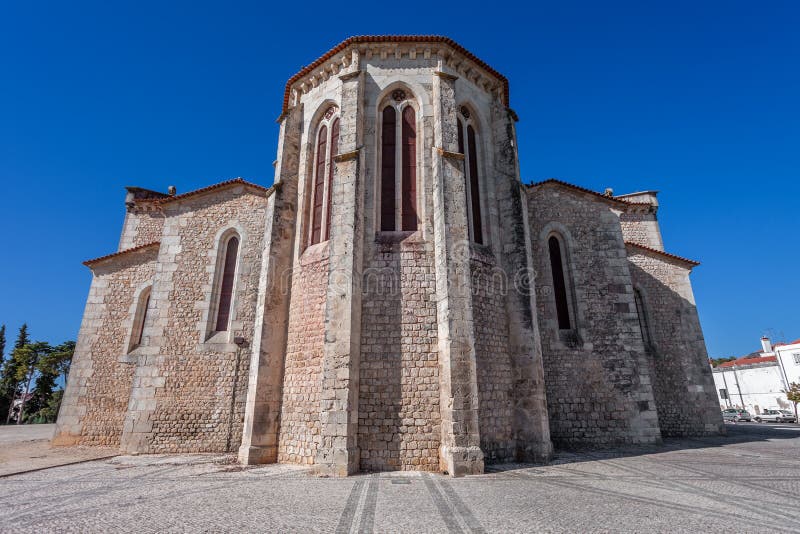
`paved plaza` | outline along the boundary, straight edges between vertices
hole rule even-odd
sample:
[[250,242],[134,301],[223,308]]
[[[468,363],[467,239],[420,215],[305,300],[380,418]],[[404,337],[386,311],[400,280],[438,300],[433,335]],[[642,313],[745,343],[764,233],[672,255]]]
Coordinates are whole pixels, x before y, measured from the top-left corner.
[[494,466],[488,474],[455,479],[438,475],[407,472],[368,474],[342,479],[315,477],[302,467],[279,465],[244,468],[234,463],[231,456],[205,455],[116,457],[0,478],[0,529],[4,532],[185,532],[524,532],[775,532],[800,531],[800,427],[793,425],[728,424],[728,438],[668,440],[663,447],[606,452],[560,453],[549,466],[513,465]]

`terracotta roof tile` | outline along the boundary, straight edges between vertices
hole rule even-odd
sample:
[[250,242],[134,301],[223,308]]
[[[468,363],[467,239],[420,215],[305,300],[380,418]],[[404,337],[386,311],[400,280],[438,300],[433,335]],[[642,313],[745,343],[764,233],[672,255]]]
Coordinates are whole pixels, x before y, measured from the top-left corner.
[[135,252],[144,250],[148,248],[161,246],[159,241],[156,241],[127,249],[103,256],[96,258],[84,261],[82,265],[90,266],[99,262],[114,258],[125,255]]
[[721,368],[736,367],[744,365],[751,365],[761,363],[777,362],[776,356],[766,356],[768,357],[748,358],[744,358],[735,360],[728,362],[723,363],[717,366],[717,368]]
[[353,44],[402,42],[407,43],[437,43],[446,44],[476,63],[490,74],[498,79],[503,84],[505,105],[509,107],[509,87],[508,80],[493,68],[453,40],[447,37],[434,35],[367,35],[363,36],[353,36],[343,41],[324,54],[312,63],[303,68],[288,80],[285,88],[282,112],[288,111],[291,86],[297,81],[311,72],[336,54]]
[[529,188],[536,188],[548,185],[557,185],[580,192],[589,194],[619,206],[635,205],[639,205],[644,203],[636,203],[630,202],[620,199],[614,197],[610,197],[590,189],[566,182],[554,178],[550,178],[536,183],[527,184]]
[[696,266],[700,265],[700,262],[679,256],[646,246],[637,243],[626,241],[625,245],[644,250],[648,252],[663,256],[671,259],[680,261],[688,264],[692,266]]
[[152,204],[162,205],[177,201],[186,199],[186,198],[235,185],[242,185],[267,193],[272,191],[273,187],[267,188],[247,181],[241,178],[234,179],[221,182],[202,188],[173,196],[167,196],[156,198],[137,199],[136,202],[148,202]]

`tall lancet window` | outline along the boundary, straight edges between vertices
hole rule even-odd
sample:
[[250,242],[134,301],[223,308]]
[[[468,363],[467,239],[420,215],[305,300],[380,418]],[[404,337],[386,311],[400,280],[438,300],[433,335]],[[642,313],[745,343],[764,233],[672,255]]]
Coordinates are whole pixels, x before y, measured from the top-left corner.
[[326,217],[325,240],[330,238],[331,219],[332,207],[332,195],[334,175],[334,158],[338,153],[339,129],[339,120],[337,117],[333,122],[331,128],[331,135],[330,152],[328,160],[328,168],[326,189],[327,189]]
[[465,155],[465,185],[467,199],[469,227],[470,236],[475,243],[484,244],[481,210],[481,204],[478,145],[476,139],[475,127],[468,108],[463,105],[460,109],[460,116],[457,122],[458,144],[459,152]]
[[322,217],[324,193],[325,171],[327,157],[327,127],[323,125],[320,129],[318,135],[316,154],[316,162],[314,186],[314,190],[312,214],[313,219],[311,227],[311,239],[310,244],[319,243],[321,239],[322,225]]
[[572,328],[569,307],[569,302],[567,282],[565,276],[564,259],[559,239],[555,236],[551,236],[548,241],[549,252],[553,284],[553,292],[555,300],[558,326],[560,330],[566,330]]
[[330,238],[334,172],[335,168],[334,158],[338,153],[338,145],[340,126],[337,106],[330,106],[326,111],[318,126],[317,133],[312,146],[313,154],[313,160],[310,166],[309,195],[311,200],[310,204],[308,222],[308,231],[305,243],[311,245],[319,243]]
[[417,114],[403,90],[399,89],[392,92],[390,102],[383,107],[381,114],[381,130],[380,225],[381,231],[414,231],[418,230],[419,218],[417,203]]
[[219,284],[219,295],[215,330],[218,332],[223,332],[228,330],[229,326],[233,296],[239,245],[239,239],[235,236],[231,236],[227,241],[224,252],[224,257],[222,265],[222,274]]

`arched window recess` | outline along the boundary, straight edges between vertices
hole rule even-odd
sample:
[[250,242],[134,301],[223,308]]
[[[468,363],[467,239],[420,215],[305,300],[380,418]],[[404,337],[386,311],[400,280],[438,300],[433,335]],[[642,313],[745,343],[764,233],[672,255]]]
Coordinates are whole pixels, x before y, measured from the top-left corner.
[[550,235],[548,239],[548,248],[553,286],[553,297],[555,302],[556,316],[556,322],[560,331],[575,329],[574,313],[572,307],[574,301],[572,293],[568,268],[569,263],[565,253],[562,240],[557,235]]
[[340,126],[339,109],[336,105],[329,105],[319,122],[315,131],[314,142],[312,146],[313,154],[313,163],[310,168],[309,193],[311,199],[308,216],[308,230],[305,242],[307,246],[313,245],[329,239],[331,230],[332,196],[335,166],[334,158],[338,153],[338,146]]
[[482,212],[481,175],[480,177],[481,168],[479,162],[480,157],[477,139],[477,127],[473,116],[468,107],[461,105],[457,119],[458,151],[465,156],[464,164],[466,199],[470,238],[473,242],[485,245]]
[[418,201],[417,195],[418,165],[417,155],[418,151],[418,113],[408,92],[403,89],[395,89],[379,108],[380,128],[379,152],[380,156],[379,227],[383,232],[402,231],[417,231],[419,224]]
[[236,285],[238,274],[241,239],[237,231],[229,230],[222,234],[218,243],[211,304],[209,316],[209,337],[224,332],[229,332],[234,314],[236,298]]
[[148,285],[140,291],[137,297],[134,312],[128,348],[127,352],[130,353],[136,349],[142,344],[145,325],[147,318],[152,288],[152,285]]

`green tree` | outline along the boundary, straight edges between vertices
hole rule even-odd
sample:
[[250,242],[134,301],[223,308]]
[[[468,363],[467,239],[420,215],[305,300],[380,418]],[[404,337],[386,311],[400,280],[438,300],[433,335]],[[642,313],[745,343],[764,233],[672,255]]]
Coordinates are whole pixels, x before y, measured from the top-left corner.
[[5,334],[6,330],[6,326],[1,324],[0,329],[0,367],[4,362],[5,349],[6,339]]
[[42,358],[39,367],[39,371],[43,373],[53,373],[57,378],[63,376],[65,388],[72,359],[73,358],[76,345],[76,341],[67,341],[54,347],[51,352]]
[[32,414],[27,418],[28,422],[37,423],[52,423],[56,421],[60,405],[63,397],[64,391],[60,389],[53,393],[52,397],[44,407],[37,412]]
[[38,374],[32,396],[28,403],[27,410],[28,415],[25,422],[42,423],[55,422],[63,395],[63,389],[55,391],[58,379],[63,376],[65,389],[71,363],[76,345],[75,341],[66,341],[42,356],[37,366]]
[[[26,412],[25,411],[29,393],[31,393],[31,386],[38,373],[39,364],[43,357],[52,352],[52,348],[48,343],[38,341],[22,346],[21,348],[15,349],[12,355],[16,362],[17,368],[16,377],[21,385],[21,401],[19,410],[16,420],[16,424],[20,424],[24,421]],[[49,393],[52,394],[52,385]]]
[[800,384],[792,382],[785,392],[789,401],[793,403],[794,407],[796,422],[798,415],[798,403],[800,403]]
[[[12,415],[14,401],[19,394],[20,386],[20,382],[17,378],[18,367],[12,351],[12,354],[3,366],[2,373],[0,376],[0,417],[5,413],[5,423],[8,424]],[[27,324],[23,324],[19,331],[17,339],[14,346],[14,350],[19,349],[30,343],[30,341],[27,329]]]
[[37,422],[41,415],[40,411],[44,409],[48,406],[54,395],[54,390],[56,385],[57,375],[51,372],[39,370],[35,381],[35,385],[31,393],[30,399],[24,404],[25,412],[24,423],[30,423]]

